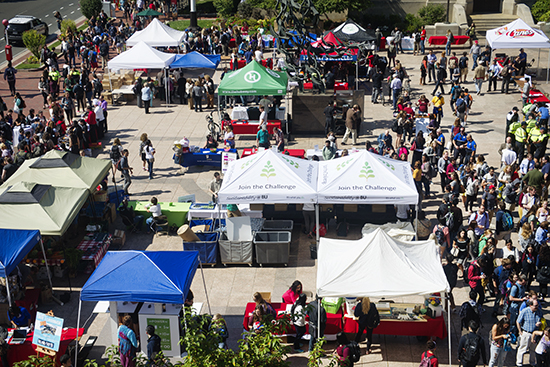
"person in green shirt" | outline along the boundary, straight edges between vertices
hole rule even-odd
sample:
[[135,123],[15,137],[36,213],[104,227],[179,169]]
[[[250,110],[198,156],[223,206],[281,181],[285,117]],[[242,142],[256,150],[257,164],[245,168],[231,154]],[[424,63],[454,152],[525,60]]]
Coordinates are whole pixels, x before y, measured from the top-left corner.
[[242,214],[239,209],[237,204],[227,204],[226,209],[227,207],[227,213],[228,217],[238,217],[242,216]]
[[526,174],[522,177],[522,181],[535,188],[536,192],[539,196],[539,198],[542,193],[542,186],[544,182],[544,176],[542,172],[540,170],[540,165],[538,162],[535,166],[535,168],[531,170]]
[[264,147],[265,149],[269,149],[270,147],[269,134],[267,130],[267,126],[263,125],[259,131],[258,130],[256,144],[260,147]]
[[328,140],[325,141],[325,146],[322,151],[323,159],[326,161],[330,160],[334,158],[336,154],[336,150],[334,146],[332,146],[331,142]]

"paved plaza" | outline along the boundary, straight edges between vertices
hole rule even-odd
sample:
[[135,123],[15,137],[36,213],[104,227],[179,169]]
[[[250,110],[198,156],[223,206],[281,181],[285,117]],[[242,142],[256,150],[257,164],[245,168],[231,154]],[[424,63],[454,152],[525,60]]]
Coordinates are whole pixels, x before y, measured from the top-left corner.
[[[187,105],[162,106],[156,100],[149,116],[133,104],[121,106],[109,106],[109,132],[103,141],[104,149],[94,149],[94,156],[107,159],[113,138],[118,137],[130,154],[130,164],[134,169],[133,182],[129,190],[132,194],[131,199],[147,201],[154,195],[162,202],[175,202],[181,196],[194,193],[198,202],[208,202],[210,198],[207,187],[216,170],[209,167],[193,167],[184,173],[174,164],[172,146],[174,141],[187,137],[192,145],[204,145],[207,128],[205,117],[210,111],[198,113],[189,110]],[[304,291],[310,296],[316,293],[316,261],[310,259],[309,246],[312,240],[301,233],[299,226],[295,226],[291,246],[291,260],[287,267],[282,266],[252,267],[246,265],[207,267],[198,270],[191,287],[195,295],[195,301],[204,303],[202,312],[221,313],[230,327],[229,347],[235,348],[241,333],[244,309],[255,291],[271,292],[273,302],[277,302],[296,278],[303,283]],[[521,106],[520,94],[515,90],[512,94],[486,93],[487,84],[483,85],[484,95],[476,96],[471,71],[467,85],[475,100],[468,121],[467,130],[478,144],[478,153],[484,154],[489,164],[498,168],[500,158],[497,151],[504,138],[506,113],[514,106]],[[412,337],[374,335],[373,354],[362,356],[357,366],[418,366],[425,344]],[[362,148],[367,139],[375,144],[377,135],[391,127],[393,120],[390,105],[372,104],[367,90],[363,108],[365,119],[362,125],[358,143]],[[91,314],[95,304],[84,302],[81,323],[88,319],[84,341],[91,335],[100,336],[88,358],[101,359],[106,347],[111,343],[107,319],[109,314]],[[158,236],[128,233],[124,250],[183,250],[179,236]],[[421,57],[409,53],[397,57],[405,67],[411,79],[412,101],[424,94],[430,99],[434,85],[419,86]],[[88,276],[81,275],[73,281],[71,302],[63,306],[51,305],[41,306],[41,311],[54,310],[57,315],[65,318],[65,326],[76,327],[78,291]],[[19,71],[18,90],[26,97],[27,106],[40,110],[41,98],[37,88],[39,73]],[[149,180],[139,157],[140,134],[146,132],[156,150],[154,179]],[[324,137],[320,136],[294,136],[295,140],[287,143],[288,148],[306,149],[324,145]],[[442,198],[437,177],[431,187],[437,195],[425,201],[422,206],[435,225],[435,212]],[[447,140],[454,117],[450,110],[450,85],[446,84],[443,126]],[[452,364],[457,366],[456,349],[461,333],[458,314],[452,313]],[[455,301],[459,305],[466,300],[469,289],[460,278],[454,291]],[[438,363],[449,364],[447,340],[437,340]],[[306,366],[308,352],[299,354],[289,353],[292,366]],[[489,310],[482,317],[484,324],[481,334],[486,338],[494,321]],[[239,151],[255,144],[255,138],[240,136],[235,141]],[[66,280],[56,279],[54,285],[56,291],[69,289]],[[349,239],[359,239],[360,227],[352,227]],[[0,95],[9,96],[6,83],[0,84]],[[109,230],[125,228],[119,218]],[[406,302],[423,302],[422,297],[408,297]],[[506,365],[512,365],[515,353],[510,352]],[[203,282],[206,287],[211,308],[209,312]],[[336,237],[334,228],[329,228],[328,237]],[[330,352],[336,346],[334,342],[326,344]],[[219,84],[220,68],[213,77]],[[498,50],[515,55],[518,50]],[[530,51],[528,58],[536,57],[535,51]],[[118,185],[122,183],[121,177],[117,174]],[[540,65],[547,65],[544,57]],[[393,299],[400,303],[406,299]],[[223,60],[220,69],[228,61]],[[394,272],[400,269],[387,269]],[[493,299],[489,297],[491,307]]]

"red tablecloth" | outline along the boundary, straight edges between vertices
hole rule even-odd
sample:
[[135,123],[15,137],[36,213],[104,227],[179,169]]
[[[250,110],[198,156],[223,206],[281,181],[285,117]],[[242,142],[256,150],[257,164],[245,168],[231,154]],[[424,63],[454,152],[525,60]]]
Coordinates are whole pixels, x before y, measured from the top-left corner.
[[[238,61],[238,66],[237,68],[239,69],[244,67],[245,65],[246,67],[246,60],[240,59]],[[233,62],[231,59],[230,64],[230,70],[233,70]]]
[[[259,123],[247,123],[237,122],[237,120],[232,120],[231,122],[233,129],[233,133],[236,135],[256,135],[258,131]],[[281,128],[281,120],[268,120],[267,130],[269,134],[273,134],[274,127]]]
[[[446,45],[447,40],[447,36],[432,36],[428,38],[428,43],[432,45]],[[456,45],[460,45],[464,44],[469,40],[469,36],[460,36],[456,35],[454,36],[455,40],[452,44]]]
[[[109,249],[112,237],[113,236],[109,235],[102,241],[86,240],[81,241],[77,248],[83,251],[84,253],[81,260],[91,261],[93,260],[95,268],[99,264],[107,251]],[[93,236],[93,233],[89,233],[88,236]]]
[[538,90],[534,89],[531,89],[529,93],[529,100],[533,103],[543,102],[544,103],[550,103],[550,99],[547,98],[543,93]]
[[36,317],[37,308],[40,295],[41,292],[40,289],[27,289],[25,292],[25,299],[15,301],[16,305],[24,308],[28,310],[31,316],[33,324]]
[[231,40],[230,38],[229,47],[231,48],[235,48],[236,46],[236,41],[233,37]]
[[[296,158],[305,158],[305,150],[301,149],[285,149],[283,152],[285,155],[288,151],[288,155],[289,155]],[[241,159],[242,158],[255,154],[255,152],[250,148],[245,148],[247,149],[243,149],[243,151],[241,155]]]
[[[335,83],[334,86],[334,90],[347,90],[348,88],[348,83],[346,82],[344,83]],[[309,89],[307,90],[313,89],[313,83],[311,82],[305,82],[304,85],[304,89]]]
[[[382,319],[380,325],[374,329],[374,334],[385,335],[419,336],[436,337],[443,339],[447,336],[447,331],[444,319],[442,316],[434,319],[428,319],[427,322],[413,321],[394,321]],[[353,318],[344,317],[344,325],[343,332],[353,334],[358,332],[358,322],[352,319]]]
[[[12,365],[17,362],[27,360],[29,356],[33,355],[37,356],[36,346],[32,344],[33,333],[29,333],[26,340],[23,344],[9,345],[8,354],[8,360],[11,366]],[[77,335],[77,328],[69,328],[62,331],[60,346],[56,359],[56,360],[59,365],[59,358],[64,355],[68,346],[72,341],[76,339]],[[78,331],[78,336],[81,337],[85,331],[81,327]]]
[[[340,311],[336,314],[327,313],[327,324],[325,330],[325,335],[334,335],[342,331],[343,325],[342,319],[344,314]],[[252,302],[247,304],[244,315],[243,324],[243,328],[248,331],[248,323],[250,315],[253,311],[256,305],[256,304]],[[283,303],[270,303],[277,313],[280,311],[286,311],[287,305]],[[306,332],[309,333],[309,329],[306,323]],[[290,333],[295,333],[293,326]]]

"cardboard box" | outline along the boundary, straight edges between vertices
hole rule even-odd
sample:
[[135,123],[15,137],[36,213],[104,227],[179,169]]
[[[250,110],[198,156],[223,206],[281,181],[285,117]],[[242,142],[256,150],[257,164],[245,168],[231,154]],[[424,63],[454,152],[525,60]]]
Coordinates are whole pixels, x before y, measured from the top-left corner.
[[250,204],[250,210],[263,210],[263,205],[265,204]]
[[286,212],[288,209],[288,204],[274,204],[274,210],[277,211],[281,211]]
[[124,245],[126,240],[126,236],[125,231],[121,230],[115,230],[114,235],[112,239],[112,244],[122,246]]
[[356,204],[344,204],[343,210],[345,211],[343,212],[357,212],[358,210],[358,205]]

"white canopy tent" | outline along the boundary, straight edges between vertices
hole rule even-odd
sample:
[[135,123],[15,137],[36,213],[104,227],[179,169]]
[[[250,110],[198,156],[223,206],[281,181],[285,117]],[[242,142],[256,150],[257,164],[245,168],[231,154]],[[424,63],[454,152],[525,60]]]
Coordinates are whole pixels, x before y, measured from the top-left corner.
[[131,70],[140,68],[155,69],[162,69],[166,68],[171,64],[175,57],[175,54],[164,53],[153,48],[149,45],[142,41],[133,47],[117,56],[108,62],[108,68],[111,70],[115,70],[126,69]]
[[[437,246],[434,240],[403,242],[391,237],[380,228],[356,241],[322,238],[319,245],[318,254],[317,279],[317,296],[322,297],[392,297],[416,295],[425,295],[436,293],[450,292],[450,288],[442,267]],[[449,366],[451,363],[450,312],[447,308],[448,328]]]
[[155,17],[150,24],[144,29],[135,33],[126,41],[126,45],[132,47],[136,45],[140,42],[144,42],[151,47],[177,47],[181,45],[185,32],[177,30],[161,22]]
[[318,162],[300,159],[278,153],[269,149],[245,158],[232,162],[229,166],[224,178],[218,197],[221,203],[316,203],[317,199],[316,189],[318,170]]
[[547,69],[547,78],[546,82],[548,83],[548,72],[550,68],[550,40],[541,30],[534,29],[525,23],[522,19],[519,18],[514,21],[503,26],[486,31],[486,38],[489,45],[493,50],[498,49],[505,49],[534,48],[539,49],[539,60],[540,58],[540,49],[549,49],[549,57]]
[[418,205],[418,194],[414,184],[409,163],[386,158],[369,152],[365,150],[342,158],[319,162],[319,175],[317,187],[318,202],[326,204],[343,203],[380,204],[401,204]]

